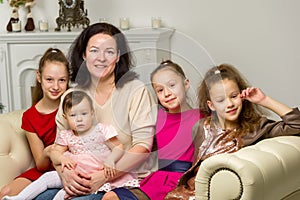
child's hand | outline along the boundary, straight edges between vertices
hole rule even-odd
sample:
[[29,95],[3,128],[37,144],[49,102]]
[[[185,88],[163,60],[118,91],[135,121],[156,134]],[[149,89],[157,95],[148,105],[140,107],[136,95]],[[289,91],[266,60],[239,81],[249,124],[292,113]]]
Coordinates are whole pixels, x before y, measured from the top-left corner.
[[65,168],[70,169],[68,170],[72,169],[75,169],[76,165],[76,163],[72,160],[69,158],[65,156],[62,156],[61,160],[62,172],[63,172]]
[[242,99],[246,99],[251,102],[254,103],[258,104],[263,101],[266,97],[266,96],[261,90],[261,89],[253,87],[251,87],[246,89],[241,92],[241,97]]
[[104,168],[104,174],[106,178],[111,178],[115,176],[116,174],[115,164],[114,161],[110,161],[109,159],[105,161]]

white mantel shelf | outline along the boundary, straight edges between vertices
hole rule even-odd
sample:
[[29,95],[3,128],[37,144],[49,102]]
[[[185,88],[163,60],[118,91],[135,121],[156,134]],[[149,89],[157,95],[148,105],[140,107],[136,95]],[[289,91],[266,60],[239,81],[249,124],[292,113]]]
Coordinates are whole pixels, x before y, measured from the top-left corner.
[[[67,53],[70,46],[82,30],[68,32],[66,31],[54,32],[55,31],[43,32],[36,31],[34,32],[10,32],[0,33],[0,101],[5,107],[3,113],[21,109],[27,109],[31,104],[31,88],[35,82],[35,70],[37,69],[39,60],[46,49],[53,47],[61,49],[63,52]],[[175,29],[163,28],[156,29],[148,28],[134,28],[123,32],[128,40],[129,46],[135,59],[135,69],[140,75],[141,80],[145,81],[149,81],[149,75],[154,68],[162,61],[160,60],[170,59],[171,55],[170,50],[170,39]]]
[[[50,31],[48,32],[4,32],[0,33],[0,42],[3,43],[19,43],[17,44],[32,42],[46,42],[48,38],[52,41],[61,42],[72,42],[81,33],[78,31],[69,32],[63,31],[58,32]],[[135,29],[130,29],[123,32],[129,42],[153,41],[158,41],[156,40],[168,39],[173,33],[175,29],[163,28],[156,29],[148,28],[133,28]]]

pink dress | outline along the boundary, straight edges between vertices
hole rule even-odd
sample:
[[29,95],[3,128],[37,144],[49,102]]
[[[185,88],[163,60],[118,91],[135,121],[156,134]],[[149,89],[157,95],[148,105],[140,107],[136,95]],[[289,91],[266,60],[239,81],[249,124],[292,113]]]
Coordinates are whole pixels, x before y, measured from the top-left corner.
[[191,165],[194,160],[194,147],[192,133],[192,129],[194,125],[202,116],[197,108],[180,113],[172,114],[168,113],[161,109],[158,111],[157,124],[156,128],[157,132],[156,137],[158,150],[159,170],[152,173],[143,180],[141,181],[140,185],[141,190],[145,192],[149,197],[150,199],[163,200],[167,193],[176,187],[179,179],[183,174]]
[[[105,143],[108,140],[113,137],[118,135],[116,131],[113,126],[107,126],[99,123],[95,127],[93,131],[88,134],[81,136],[75,136],[72,130],[64,130],[59,133],[56,139],[56,143],[60,145],[67,146],[69,148],[65,155],[71,158],[76,164],[77,162],[76,169],[88,174],[92,173],[96,171],[103,170],[104,162],[110,155],[111,151]],[[135,174],[128,173],[123,176],[112,182],[107,183],[102,186],[98,191],[109,191],[114,188],[118,187],[129,186],[134,187],[138,186],[138,181],[136,178]]]

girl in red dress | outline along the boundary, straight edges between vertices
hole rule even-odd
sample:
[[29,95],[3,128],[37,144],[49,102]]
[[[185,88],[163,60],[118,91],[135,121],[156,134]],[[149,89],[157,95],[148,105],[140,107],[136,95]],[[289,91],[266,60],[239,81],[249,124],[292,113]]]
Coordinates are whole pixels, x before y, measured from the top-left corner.
[[10,183],[1,189],[0,199],[6,195],[15,195],[17,194],[33,181],[37,179],[45,172],[54,169],[49,158],[50,149],[50,145],[53,144],[56,136],[56,128],[55,117],[58,110],[61,95],[68,89],[69,75],[70,77],[69,63],[64,54],[59,49],[53,48],[49,48],[44,54],[40,60],[38,69],[36,73],[36,83],[32,97],[32,107],[31,107],[23,113],[21,128],[25,130],[27,139],[35,162],[36,167],[32,168],[18,176]]

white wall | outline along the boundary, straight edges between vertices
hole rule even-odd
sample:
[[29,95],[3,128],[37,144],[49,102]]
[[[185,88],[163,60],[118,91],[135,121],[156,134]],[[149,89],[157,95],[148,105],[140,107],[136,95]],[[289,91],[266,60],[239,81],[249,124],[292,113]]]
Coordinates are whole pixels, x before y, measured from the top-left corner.
[[[235,65],[242,73],[246,75],[251,84],[260,87],[269,95],[291,106],[300,106],[300,91],[299,87],[300,69],[299,65],[300,61],[300,0],[294,0],[209,0],[191,0],[187,1],[177,0],[115,0],[111,1],[97,0],[85,0],[85,6],[88,11],[88,16],[93,24],[101,17],[107,17],[113,24],[118,25],[118,18],[124,16],[128,16],[133,27],[139,27],[150,26],[151,16],[160,16],[167,27],[173,27],[177,30],[172,39],[172,45],[173,59],[188,69],[195,69],[201,72],[195,77],[190,78],[196,81],[200,80],[202,75],[211,64],[209,56],[203,56],[203,53],[208,52],[215,63],[219,64],[225,62]],[[47,17],[53,29],[56,25],[55,19],[58,15],[58,2],[53,0],[37,0],[37,4],[32,9],[35,20]],[[4,31],[10,16],[10,9],[6,0],[4,0],[4,4],[0,4],[0,31]],[[20,9],[21,20],[25,22],[25,9]],[[195,73],[188,73],[190,77]]]

